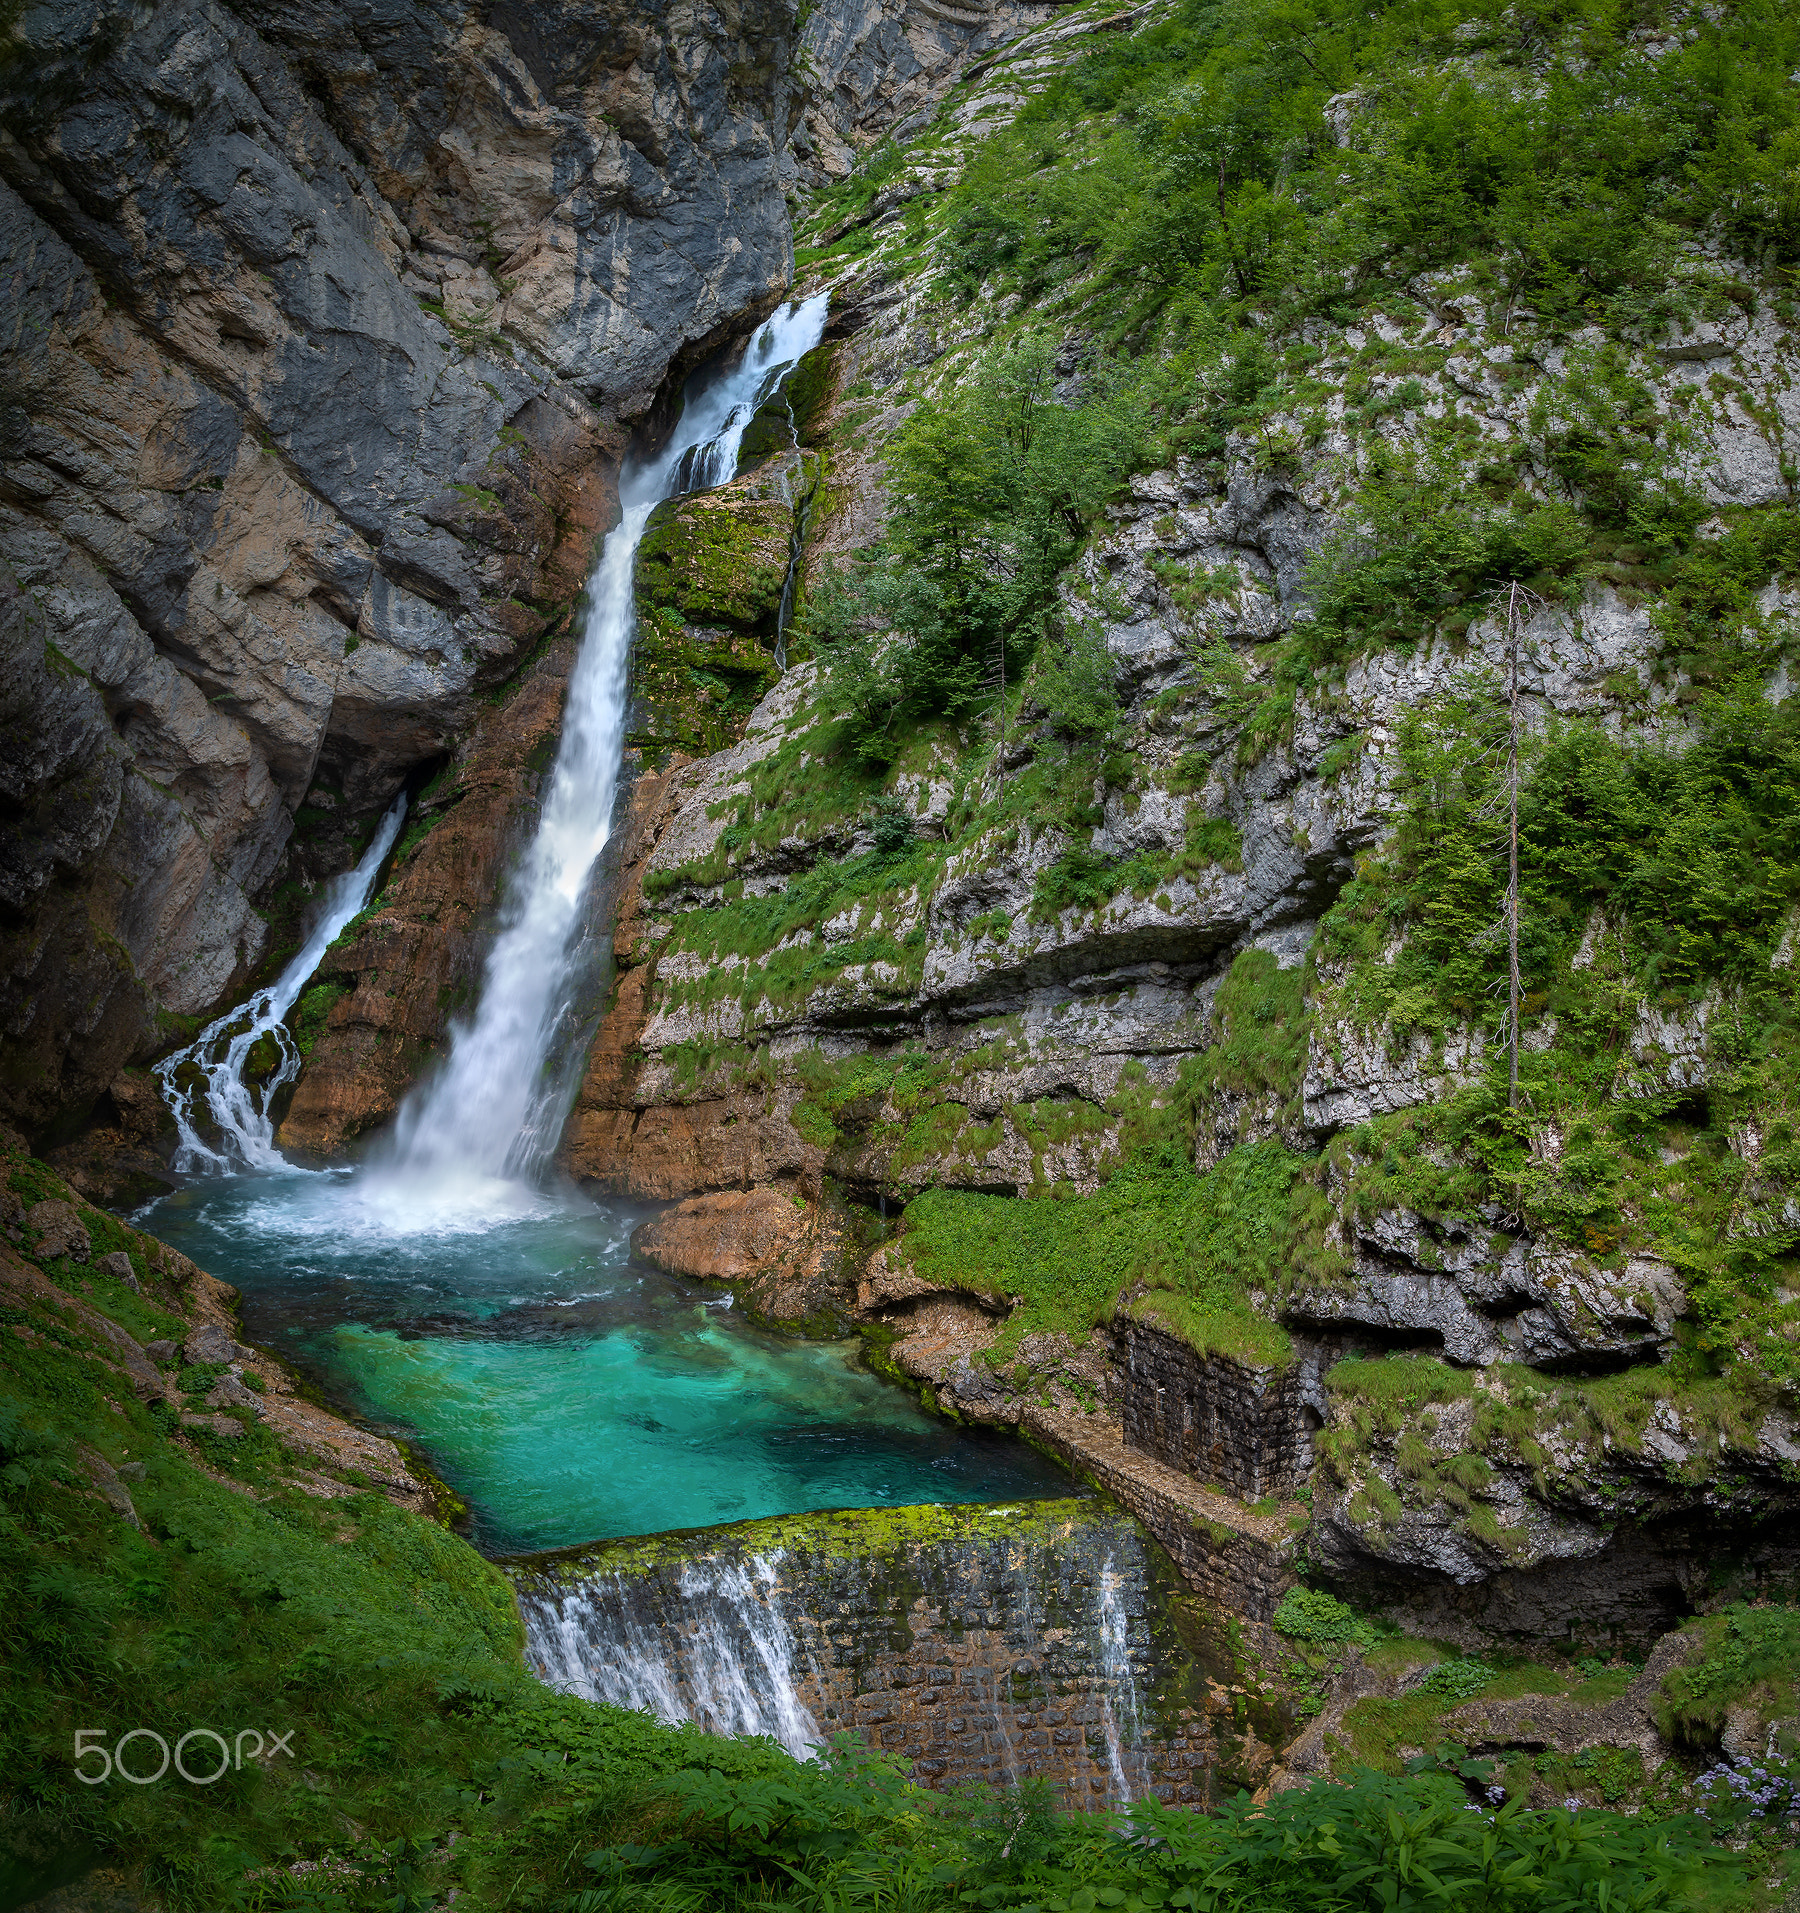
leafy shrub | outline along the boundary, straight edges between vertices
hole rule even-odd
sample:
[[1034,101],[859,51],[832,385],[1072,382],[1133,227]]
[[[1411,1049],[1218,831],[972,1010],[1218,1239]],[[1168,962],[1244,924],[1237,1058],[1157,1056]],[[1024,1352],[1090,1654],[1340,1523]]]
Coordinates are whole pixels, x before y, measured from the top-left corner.
[[1440,1662],[1428,1669],[1417,1684],[1420,1689],[1458,1703],[1472,1698],[1492,1682],[1495,1671],[1477,1658],[1465,1657]]
[[[1028,334],[983,358],[947,397],[921,402],[886,448],[891,506],[885,547],[853,571],[837,572],[806,620],[807,636],[821,648],[837,707],[850,721],[852,749],[867,763],[892,763],[911,725],[939,714],[955,717],[986,700],[998,687],[998,666],[1015,677],[1048,627],[1057,581],[1085,530],[1141,455],[1146,427],[1142,404],[1123,375],[1097,367],[1080,396],[1065,404],[1055,390],[1056,344],[1046,335]],[[1045,679],[1062,722],[1083,737],[1109,726],[1104,646],[1076,629]]]
[[1760,1689],[1766,1691],[1769,1715],[1791,1714],[1800,1692],[1800,1609],[1792,1606],[1753,1607],[1739,1603],[1698,1624],[1702,1652],[1664,1677],[1658,1700],[1658,1724],[1675,1741],[1699,1748],[1715,1746],[1729,1708]]
[[1372,1646],[1377,1636],[1371,1624],[1328,1592],[1296,1585],[1287,1592],[1272,1618],[1275,1629],[1290,1638],[1318,1645],[1354,1644],[1363,1647]]

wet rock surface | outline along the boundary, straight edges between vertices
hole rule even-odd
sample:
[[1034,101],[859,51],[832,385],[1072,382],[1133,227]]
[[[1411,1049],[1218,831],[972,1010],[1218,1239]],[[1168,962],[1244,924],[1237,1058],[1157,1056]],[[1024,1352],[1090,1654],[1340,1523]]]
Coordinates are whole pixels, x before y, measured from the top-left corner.
[[4,1112],[34,1127],[93,1102],[152,1038],[155,1015],[204,1016],[242,987],[271,948],[257,908],[286,869],[303,885],[331,872],[283,859],[307,796],[370,820],[410,773],[444,756],[572,603],[608,513],[622,420],[645,412],[668,370],[767,309],[787,281],[790,246],[777,157],[787,126],[791,15],[774,5],[696,38],[670,15],[587,5],[532,12],[403,7],[358,24],[332,6],[226,8],[195,0],[135,13],[96,1],[30,15],[0,143],[0,253],[13,294],[4,335],[0,551],[4,827],[0,827],[0,999],[9,1052]]
[[749,1190],[717,1192],[683,1201],[633,1232],[632,1253],[669,1273],[693,1279],[730,1285],[735,1298],[757,1315],[783,1324],[836,1333],[847,1323],[849,1292],[844,1218],[788,1189],[764,1187]]

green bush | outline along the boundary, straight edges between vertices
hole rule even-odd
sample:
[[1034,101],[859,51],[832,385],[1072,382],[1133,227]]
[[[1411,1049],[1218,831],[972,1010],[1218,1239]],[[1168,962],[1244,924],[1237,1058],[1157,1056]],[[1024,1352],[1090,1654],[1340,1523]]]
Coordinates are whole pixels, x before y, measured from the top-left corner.
[[1273,1617],[1274,1629],[1290,1638],[1317,1645],[1353,1644],[1367,1648],[1377,1639],[1373,1625],[1326,1591],[1295,1586],[1284,1596]]
[[1227,10],[1187,0],[1133,33],[1112,35],[1041,91],[965,173],[947,208],[946,253],[966,285],[999,283],[1033,297],[1074,276],[1091,275],[1125,295],[1120,329],[1173,301],[1214,327],[1221,302],[1335,313],[1370,296],[1396,297],[1417,275],[1476,261],[1478,290],[1501,306],[1572,330],[1593,318],[1619,329],[1663,322],[1707,285],[1690,249],[1698,238],[1775,269],[1800,257],[1800,104],[1786,78],[1800,62],[1800,22],[1777,0],[1737,0],[1652,55],[1640,43],[1638,11],[1624,0],[1580,0],[1522,25],[1490,0],[1359,6],[1344,0],[1252,0]]
[[[835,573],[805,620],[806,635],[826,661],[831,693],[850,725],[852,749],[867,764],[892,763],[914,724],[938,715],[960,716],[996,695],[1000,665],[1015,678],[1052,622],[1056,581],[1094,518],[1142,454],[1147,422],[1138,394],[1115,368],[1095,367],[1079,402],[1064,404],[1054,394],[1056,345],[1048,336],[1028,333],[981,358],[945,397],[922,401],[887,445],[886,466],[891,503],[884,547],[852,571]],[[1094,640],[1074,630],[1063,637],[1064,657],[1045,677],[1055,710],[1074,733],[1087,738],[1108,728],[1108,667]]]

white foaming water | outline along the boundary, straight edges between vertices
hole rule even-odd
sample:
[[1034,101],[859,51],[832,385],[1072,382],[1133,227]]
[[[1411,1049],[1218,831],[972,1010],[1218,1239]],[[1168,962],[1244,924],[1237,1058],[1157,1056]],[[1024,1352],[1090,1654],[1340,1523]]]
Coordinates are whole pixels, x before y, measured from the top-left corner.
[[1141,1736],[1138,1693],[1128,1647],[1126,1614],[1118,1596],[1121,1578],[1109,1552],[1100,1571],[1096,1619],[1101,1676],[1101,1717],[1117,1803],[1128,1805],[1134,1796],[1126,1769],[1126,1748],[1136,1746]]
[[544,1165],[555,1145],[576,1083],[570,1058],[553,1055],[559,1031],[565,1031],[580,980],[590,881],[611,829],[625,731],[636,550],[653,506],[674,494],[724,482],[734,475],[744,430],[782,378],[822,337],[827,300],[822,296],[778,311],[752,335],[739,366],[689,393],[671,442],[657,458],[620,474],[621,521],[605,540],[589,589],[583,641],[567,695],[558,754],[535,838],[509,887],[502,928],[489,954],[476,1016],[454,1031],[449,1059],[402,1105],[388,1161],[364,1178],[365,1199],[388,1207],[394,1227],[466,1227],[539,1200],[522,1186]]
[[683,1617],[676,1628],[641,1610],[635,1577],[600,1574],[558,1595],[520,1594],[529,1657],[545,1682],[561,1691],[654,1715],[672,1723],[691,1719],[715,1734],[772,1736],[797,1758],[812,1758],[825,1736],[798,1691],[795,1668],[797,1642],[775,1595],[779,1553],[747,1561],[686,1564],[679,1575]]
[[[283,1021],[332,942],[364,906],[405,816],[406,800],[403,794],[385,815],[355,869],[337,876],[327,888],[323,910],[303,945],[274,983],[207,1027],[194,1043],[159,1062],[154,1073],[177,1126],[179,1141],[170,1166],[181,1174],[224,1174],[289,1167],[276,1148],[270,1110],[277,1093],[297,1074],[302,1059]],[[245,1068],[252,1052],[266,1038],[275,1048],[278,1060],[254,1083],[246,1079]],[[209,1124],[219,1144],[215,1149],[198,1132],[200,1123]],[[193,1066],[199,1080],[178,1081]]]

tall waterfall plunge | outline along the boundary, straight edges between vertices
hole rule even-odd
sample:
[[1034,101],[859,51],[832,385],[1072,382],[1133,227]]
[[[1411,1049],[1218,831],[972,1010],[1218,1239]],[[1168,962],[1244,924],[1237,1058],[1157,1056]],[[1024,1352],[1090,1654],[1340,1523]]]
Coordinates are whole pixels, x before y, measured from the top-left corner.
[[657,457],[621,472],[621,520],[605,541],[589,589],[584,634],[566,702],[559,750],[536,834],[510,885],[474,1019],[454,1030],[450,1055],[440,1072],[409,1095],[397,1119],[392,1153],[377,1181],[401,1200],[428,1202],[440,1216],[447,1210],[492,1210],[506,1186],[530,1179],[553,1151],[575,1086],[573,1071],[552,1057],[559,1031],[567,1028],[580,982],[591,877],[610,834],[625,733],[636,551],[651,510],[665,498],[731,479],[743,433],[759,407],[823,333],[827,301],[824,294],[778,311],[753,334],[737,367],[690,386],[673,439]]

